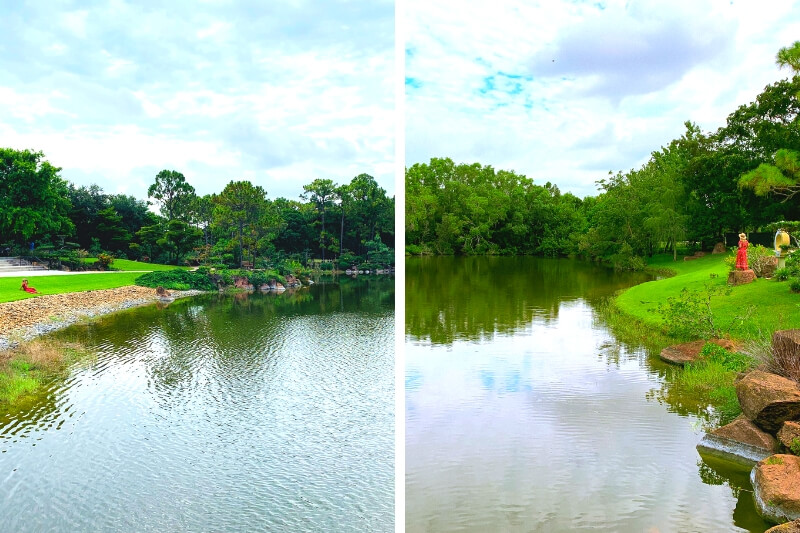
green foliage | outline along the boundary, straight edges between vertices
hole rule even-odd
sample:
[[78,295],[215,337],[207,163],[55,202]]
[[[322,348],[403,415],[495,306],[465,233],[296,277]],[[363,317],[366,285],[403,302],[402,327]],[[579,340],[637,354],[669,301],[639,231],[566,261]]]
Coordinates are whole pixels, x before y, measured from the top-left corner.
[[782,458],[778,456],[774,455],[772,456],[771,456],[765,460],[765,464],[770,465],[783,465],[784,463]]
[[791,292],[796,293],[800,293],[800,279],[793,279],[790,283],[789,287],[790,287]]
[[166,218],[168,222],[177,219],[186,220],[189,215],[189,208],[196,197],[194,187],[189,184],[182,173],[172,170],[162,170],[157,175],[154,183],[148,188],[148,196],[155,199],[161,206],[161,214]]
[[180,290],[186,290],[190,289],[211,291],[216,289],[216,287],[209,278],[209,276],[195,272],[191,272],[181,269],[177,269],[169,271],[165,271],[151,272],[137,277],[135,281],[136,285],[154,288],[161,286],[167,289]]
[[743,372],[753,366],[753,359],[748,355],[738,352],[733,352],[713,343],[706,343],[699,355],[703,360],[711,362],[718,363],[726,370],[737,372]]
[[324,262],[320,264],[320,270],[323,271],[331,271],[335,268],[334,267],[333,263],[329,262]]
[[773,279],[780,281],[787,281],[791,277],[792,273],[788,268],[779,268],[774,272]]
[[795,455],[796,455],[800,456],[800,438],[794,438],[791,442],[789,446],[790,451]]
[[97,262],[100,266],[101,270],[107,270],[113,262],[114,258],[111,254],[101,253],[97,257]]
[[60,169],[45,161],[43,153],[26,150],[16,150],[8,148],[0,148],[0,234],[17,242],[26,244],[32,239],[38,239],[49,234],[68,233],[75,227],[67,217],[70,205],[67,196],[67,184],[59,176]]
[[678,296],[672,296],[668,298],[665,304],[660,304],[657,308],[657,313],[662,317],[665,329],[668,334],[676,337],[695,338],[710,338],[721,337],[723,332],[715,322],[714,314],[711,305],[712,299],[721,295],[729,296],[731,289],[710,283],[705,283],[703,290],[694,291],[684,288]]

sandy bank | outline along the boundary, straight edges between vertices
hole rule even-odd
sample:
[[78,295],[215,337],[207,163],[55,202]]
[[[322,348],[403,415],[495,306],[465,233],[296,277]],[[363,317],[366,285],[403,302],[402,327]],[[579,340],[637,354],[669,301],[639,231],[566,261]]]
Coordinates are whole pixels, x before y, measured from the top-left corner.
[[[0,303],[0,350],[4,350],[19,343],[67,326],[81,320],[157,301],[158,297],[154,289],[136,286],[128,286],[112,289],[100,290],[52,295],[46,295],[12,302]],[[176,298],[200,294],[202,291],[171,291],[172,296]]]

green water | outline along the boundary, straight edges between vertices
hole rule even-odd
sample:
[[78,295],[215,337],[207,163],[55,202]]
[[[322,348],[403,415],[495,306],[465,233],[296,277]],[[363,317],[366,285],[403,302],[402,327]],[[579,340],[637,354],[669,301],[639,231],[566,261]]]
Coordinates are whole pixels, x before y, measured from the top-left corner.
[[394,279],[382,278],[324,283],[289,294],[208,295],[124,312],[57,333],[57,338],[84,343],[96,355],[76,364],[65,379],[54,380],[36,397],[0,414],[0,531],[394,531]]
[[597,311],[601,303],[618,290],[650,279],[646,275],[617,273],[595,265],[557,258],[408,258],[406,268],[406,527],[408,531],[606,531],[635,532],[764,531],[768,526],[756,515],[747,474],[723,463],[703,461],[695,449],[709,420],[708,413],[669,393],[667,365],[659,361],[655,350],[619,342]]

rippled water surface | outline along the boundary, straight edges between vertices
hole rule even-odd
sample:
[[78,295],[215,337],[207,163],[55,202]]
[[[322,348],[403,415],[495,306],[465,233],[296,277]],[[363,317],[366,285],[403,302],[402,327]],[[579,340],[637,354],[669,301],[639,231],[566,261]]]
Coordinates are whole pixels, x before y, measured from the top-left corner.
[[175,302],[163,309],[152,306],[118,314],[88,326],[74,327],[59,334],[59,338],[85,342],[97,357],[76,364],[66,379],[53,382],[43,393],[11,411],[0,411],[0,531],[393,531],[394,427],[394,300],[393,279],[332,282],[284,295],[205,296]]
[[598,304],[619,289],[648,280],[640,275],[623,275],[580,262],[531,258],[431,258],[406,261],[406,526],[408,531],[606,531],[635,532],[764,531],[767,527],[755,512],[747,474],[723,464],[705,462],[694,448],[702,437],[702,419],[688,411],[678,398],[665,395],[667,367],[645,348],[621,344],[598,315]]

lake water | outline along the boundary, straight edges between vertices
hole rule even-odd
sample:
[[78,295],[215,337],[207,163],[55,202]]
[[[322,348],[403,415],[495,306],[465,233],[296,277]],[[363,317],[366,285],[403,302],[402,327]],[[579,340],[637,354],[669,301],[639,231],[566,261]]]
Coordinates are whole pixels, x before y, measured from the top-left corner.
[[764,531],[768,526],[756,515],[746,471],[703,460],[696,451],[707,417],[668,392],[667,365],[658,360],[656,349],[620,343],[598,315],[598,305],[618,290],[650,279],[640,274],[620,274],[592,264],[560,259],[490,258],[411,258],[406,264],[406,529],[413,532],[488,531],[598,531],[639,532]]
[[96,356],[73,366],[67,378],[53,381],[36,397],[0,414],[0,532],[77,531],[394,531],[394,279],[387,278],[319,284],[292,294],[211,295],[176,301],[165,308],[150,306],[121,313],[57,333],[58,338],[85,343]]

